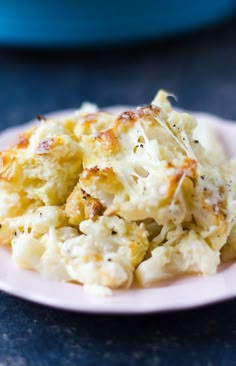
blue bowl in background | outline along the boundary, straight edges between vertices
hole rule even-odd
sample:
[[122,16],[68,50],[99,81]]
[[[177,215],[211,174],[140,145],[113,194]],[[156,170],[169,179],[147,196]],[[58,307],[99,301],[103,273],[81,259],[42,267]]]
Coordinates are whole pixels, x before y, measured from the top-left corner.
[[118,44],[141,41],[174,35],[195,29],[216,22],[229,15],[236,9],[236,0],[172,0],[120,0],[116,1],[108,0],[9,0],[0,0],[0,44],[29,47],[59,47],[94,46],[110,44]]

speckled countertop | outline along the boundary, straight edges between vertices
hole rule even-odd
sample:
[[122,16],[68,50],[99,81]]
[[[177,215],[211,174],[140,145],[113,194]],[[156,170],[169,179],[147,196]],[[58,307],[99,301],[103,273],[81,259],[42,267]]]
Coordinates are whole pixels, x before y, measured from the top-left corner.
[[[180,106],[187,109],[207,111],[226,118],[236,119],[236,18],[218,27],[182,38],[165,42],[125,49],[76,52],[51,54],[42,52],[35,52],[0,50],[0,129],[29,120],[39,113],[43,114],[53,110],[78,107],[82,101],[89,100],[103,106],[114,104],[143,104],[149,102],[159,87],[164,88],[178,96]],[[123,365],[158,366],[213,366],[217,365],[228,366],[236,365],[236,300],[229,301],[195,310],[146,316],[121,317],[88,315],[69,313],[34,304],[0,293],[0,366],[94,366]]]

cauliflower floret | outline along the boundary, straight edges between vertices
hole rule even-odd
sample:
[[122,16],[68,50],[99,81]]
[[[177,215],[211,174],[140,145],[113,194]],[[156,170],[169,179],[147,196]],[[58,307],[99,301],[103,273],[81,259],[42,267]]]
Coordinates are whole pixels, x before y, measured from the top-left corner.
[[61,253],[61,244],[65,241],[78,236],[79,234],[77,230],[73,228],[69,227],[62,227],[56,230],[51,228],[48,233],[44,234],[41,238],[40,242],[44,247],[45,249],[36,268],[36,270],[40,272],[43,277],[55,280],[62,281],[70,281],[72,278],[68,272],[65,260]]
[[70,227],[63,227],[59,229],[55,229],[51,227],[48,232],[40,236],[36,236],[31,233],[25,232],[17,235],[12,241],[12,255],[17,264],[23,268],[39,271],[43,277],[55,280],[64,281],[69,281],[71,278],[66,268],[66,264],[60,252],[60,244],[61,242],[79,235],[77,230],[73,229]]
[[180,274],[192,274],[196,273],[201,274],[215,274],[219,263],[220,263],[220,258],[219,251],[212,250],[204,240],[197,234],[193,230],[181,235],[176,242],[172,240],[166,242],[163,246],[159,246],[153,250],[149,259],[143,261],[138,267],[136,271],[136,276],[140,284],[145,287],[150,286],[158,282]]
[[[21,239],[23,235],[27,236],[28,234],[35,239],[37,239],[42,235],[49,232],[50,227],[58,228],[62,226],[66,226],[68,222],[64,212],[61,208],[54,206],[40,206],[39,208],[35,208],[33,204],[31,208],[30,206],[24,215],[11,218],[6,218],[2,221],[0,231],[0,238],[8,238],[10,244],[13,240],[18,242],[17,239]],[[13,254],[16,247],[14,245],[13,250]]]
[[44,277],[60,280],[70,280],[70,276],[67,272],[66,267],[60,252],[60,243],[79,235],[78,231],[74,228],[69,227],[64,211],[57,207],[43,206],[30,213],[24,215],[10,220],[8,219],[4,220],[2,226],[1,230],[8,231],[11,235],[12,253],[14,260],[23,268],[38,270]]
[[144,226],[125,222],[124,220],[114,216],[108,217],[98,217],[97,221],[88,220],[81,222],[80,227],[81,235],[77,237],[67,240],[61,244],[61,253],[65,260],[67,269],[72,279],[84,284],[96,284],[116,288],[121,286],[125,287],[129,287],[132,282],[134,269],[142,260],[147,250],[148,246],[147,233]]
[[16,263],[21,267],[27,269],[38,270],[39,266],[40,260],[45,250],[45,248],[42,244],[40,239],[37,239],[33,236],[28,233],[24,233],[12,240],[11,245],[12,243],[12,256]]
[[15,237],[18,233],[27,232],[31,232],[35,235],[47,233],[50,227],[58,228],[67,224],[67,219],[64,211],[62,208],[55,206],[42,206],[31,212],[27,213],[24,215],[13,218],[7,218],[3,220],[2,225],[2,229],[8,228],[13,234],[16,233]]

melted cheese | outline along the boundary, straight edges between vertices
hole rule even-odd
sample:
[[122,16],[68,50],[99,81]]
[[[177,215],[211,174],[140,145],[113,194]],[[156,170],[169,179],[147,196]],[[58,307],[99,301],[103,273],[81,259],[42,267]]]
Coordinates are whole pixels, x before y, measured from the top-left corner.
[[[125,111],[119,115],[98,111],[96,106],[87,104],[74,113],[59,119],[42,120],[39,125],[23,133],[12,148],[0,154],[0,171],[1,221],[0,238],[3,243],[11,245],[14,260],[22,267],[38,271],[45,277],[63,281],[72,281],[86,285],[87,291],[110,294],[107,288],[130,287],[135,275],[142,286],[148,286],[163,279],[185,273],[214,274],[220,261],[221,252],[224,259],[236,258],[235,239],[235,180],[231,179],[235,164],[226,163],[221,145],[209,127],[199,126],[192,116],[172,110],[166,92],[160,91],[150,106],[138,108],[134,111]],[[214,147],[223,157],[215,163]],[[206,132],[209,139],[204,138]]]

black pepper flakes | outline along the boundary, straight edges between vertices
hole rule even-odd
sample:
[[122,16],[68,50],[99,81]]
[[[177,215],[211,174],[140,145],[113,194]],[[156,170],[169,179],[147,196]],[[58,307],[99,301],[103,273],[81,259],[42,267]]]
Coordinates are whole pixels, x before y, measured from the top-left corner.
[[198,140],[194,140],[194,143],[198,144],[200,142]]
[[143,148],[145,146],[142,144],[140,144],[140,147]]
[[200,176],[200,177],[203,181],[205,178],[205,176]]
[[42,120],[46,121],[48,119],[46,117],[40,114],[39,114],[36,116],[39,121],[43,121]]
[[118,233],[114,230],[112,230],[111,234],[114,235],[116,235]]

